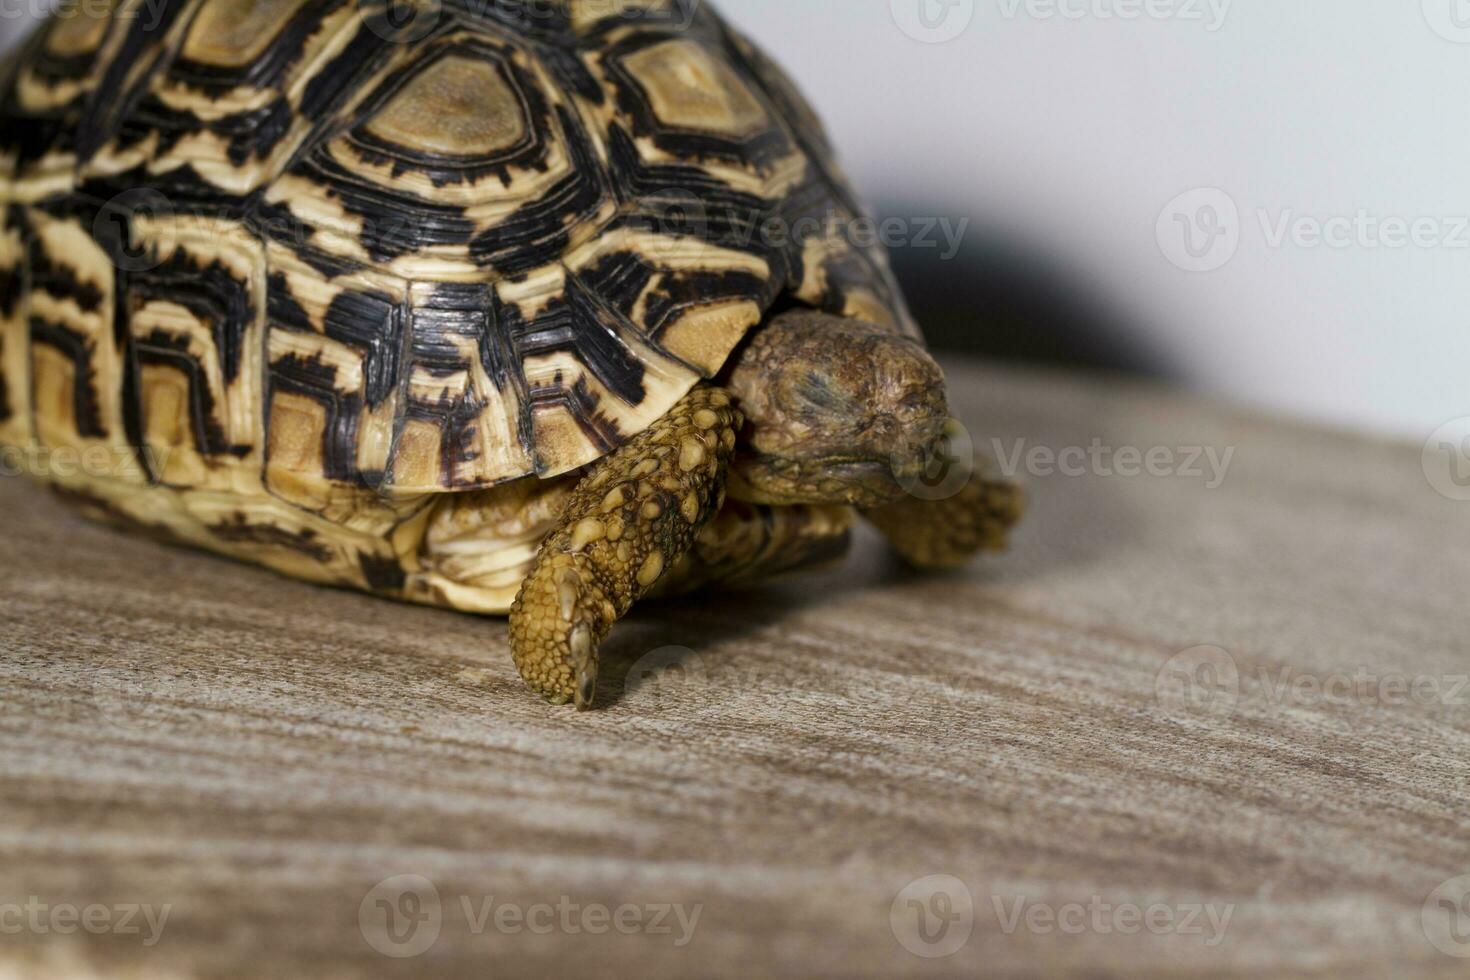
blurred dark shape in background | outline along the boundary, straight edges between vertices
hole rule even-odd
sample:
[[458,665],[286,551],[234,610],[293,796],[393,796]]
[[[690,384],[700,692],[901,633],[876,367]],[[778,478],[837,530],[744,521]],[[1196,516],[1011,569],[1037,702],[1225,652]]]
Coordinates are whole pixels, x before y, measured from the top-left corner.
[[[1003,361],[1094,369],[1149,378],[1178,377],[1163,355],[1140,344],[1138,330],[1132,329],[1107,301],[1034,248],[1004,232],[971,223],[957,254],[946,259],[943,248],[899,247],[890,250],[892,264],[916,318],[934,349]],[[962,212],[898,207],[891,203],[879,209],[884,216]]]

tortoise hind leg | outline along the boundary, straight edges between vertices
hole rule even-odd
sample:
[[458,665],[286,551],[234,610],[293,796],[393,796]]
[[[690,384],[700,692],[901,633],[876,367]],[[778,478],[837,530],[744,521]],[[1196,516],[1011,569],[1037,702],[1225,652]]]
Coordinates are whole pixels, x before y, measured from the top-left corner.
[[784,575],[814,571],[839,563],[849,551],[855,512],[847,506],[798,505],[766,506],[731,499],[698,536],[693,548],[655,588],[653,597],[679,596],[708,588],[731,591],[757,586]]
[[698,534],[723,505],[726,470],[743,420],[726,393],[716,388],[702,386],[693,390],[663,418],[597,464],[573,492],[561,521],[544,542],[510,613],[510,639],[515,662],[527,684],[554,703],[589,708],[594,697],[599,646],[609,630],[688,553]]

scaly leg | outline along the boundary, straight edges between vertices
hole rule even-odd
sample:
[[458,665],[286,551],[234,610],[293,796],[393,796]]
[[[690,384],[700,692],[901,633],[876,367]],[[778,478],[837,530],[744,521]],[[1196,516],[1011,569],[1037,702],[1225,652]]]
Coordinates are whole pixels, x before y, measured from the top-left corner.
[[665,417],[597,464],[573,493],[560,524],[546,539],[513,607],[509,621],[513,657],[526,683],[554,703],[590,708],[595,691],[599,646],[609,630],[691,549],[698,533],[723,505],[726,472],[743,419],[723,390],[701,385],[679,402]]
[[848,553],[855,516],[850,507],[810,505],[765,506],[731,499],[698,535],[694,546],[654,590],[655,597],[684,595],[707,588],[737,590],[752,587],[786,574],[815,570],[838,562]]
[[890,545],[905,561],[919,569],[946,570],[960,567],[980,551],[1003,550],[1007,546],[1010,529],[1023,517],[1024,497],[1019,486],[995,474],[994,463],[978,459],[979,466],[969,482],[959,493],[946,499],[932,500],[906,496],[884,507],[865,512],[865,516],[883,533]]

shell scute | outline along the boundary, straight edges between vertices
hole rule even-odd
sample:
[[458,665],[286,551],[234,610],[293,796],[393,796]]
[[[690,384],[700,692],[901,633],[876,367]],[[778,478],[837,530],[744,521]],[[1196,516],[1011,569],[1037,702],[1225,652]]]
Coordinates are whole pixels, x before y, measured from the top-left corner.
[[[0,440],[146,449],[148,479],[174,489],[261,495],[315,519],[377,527],[398,513],[391,501],[574,472],[643,431],[700,380],[718,374],[731,351],[783,296],[913,331],[880,250],[853,245],[840,226],[861,214],[814,116],[785,76],[705,5],[688,0],[560,0],[550,4],[388,3],[382,0],[116,0],[100,15],[55,18],[5,70],[0,115]],[[806,225],[821,232],[803,237],[770,233]]]

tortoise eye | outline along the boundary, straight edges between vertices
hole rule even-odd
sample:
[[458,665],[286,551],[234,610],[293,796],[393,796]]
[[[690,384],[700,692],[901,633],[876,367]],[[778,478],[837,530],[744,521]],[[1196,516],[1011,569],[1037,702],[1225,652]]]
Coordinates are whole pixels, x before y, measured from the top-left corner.
[[797,412],[841,413],[850,407],[850,399],[832,385],[830,378],[814,371],[806,371],[788,385],[782,385],[782,406]]

